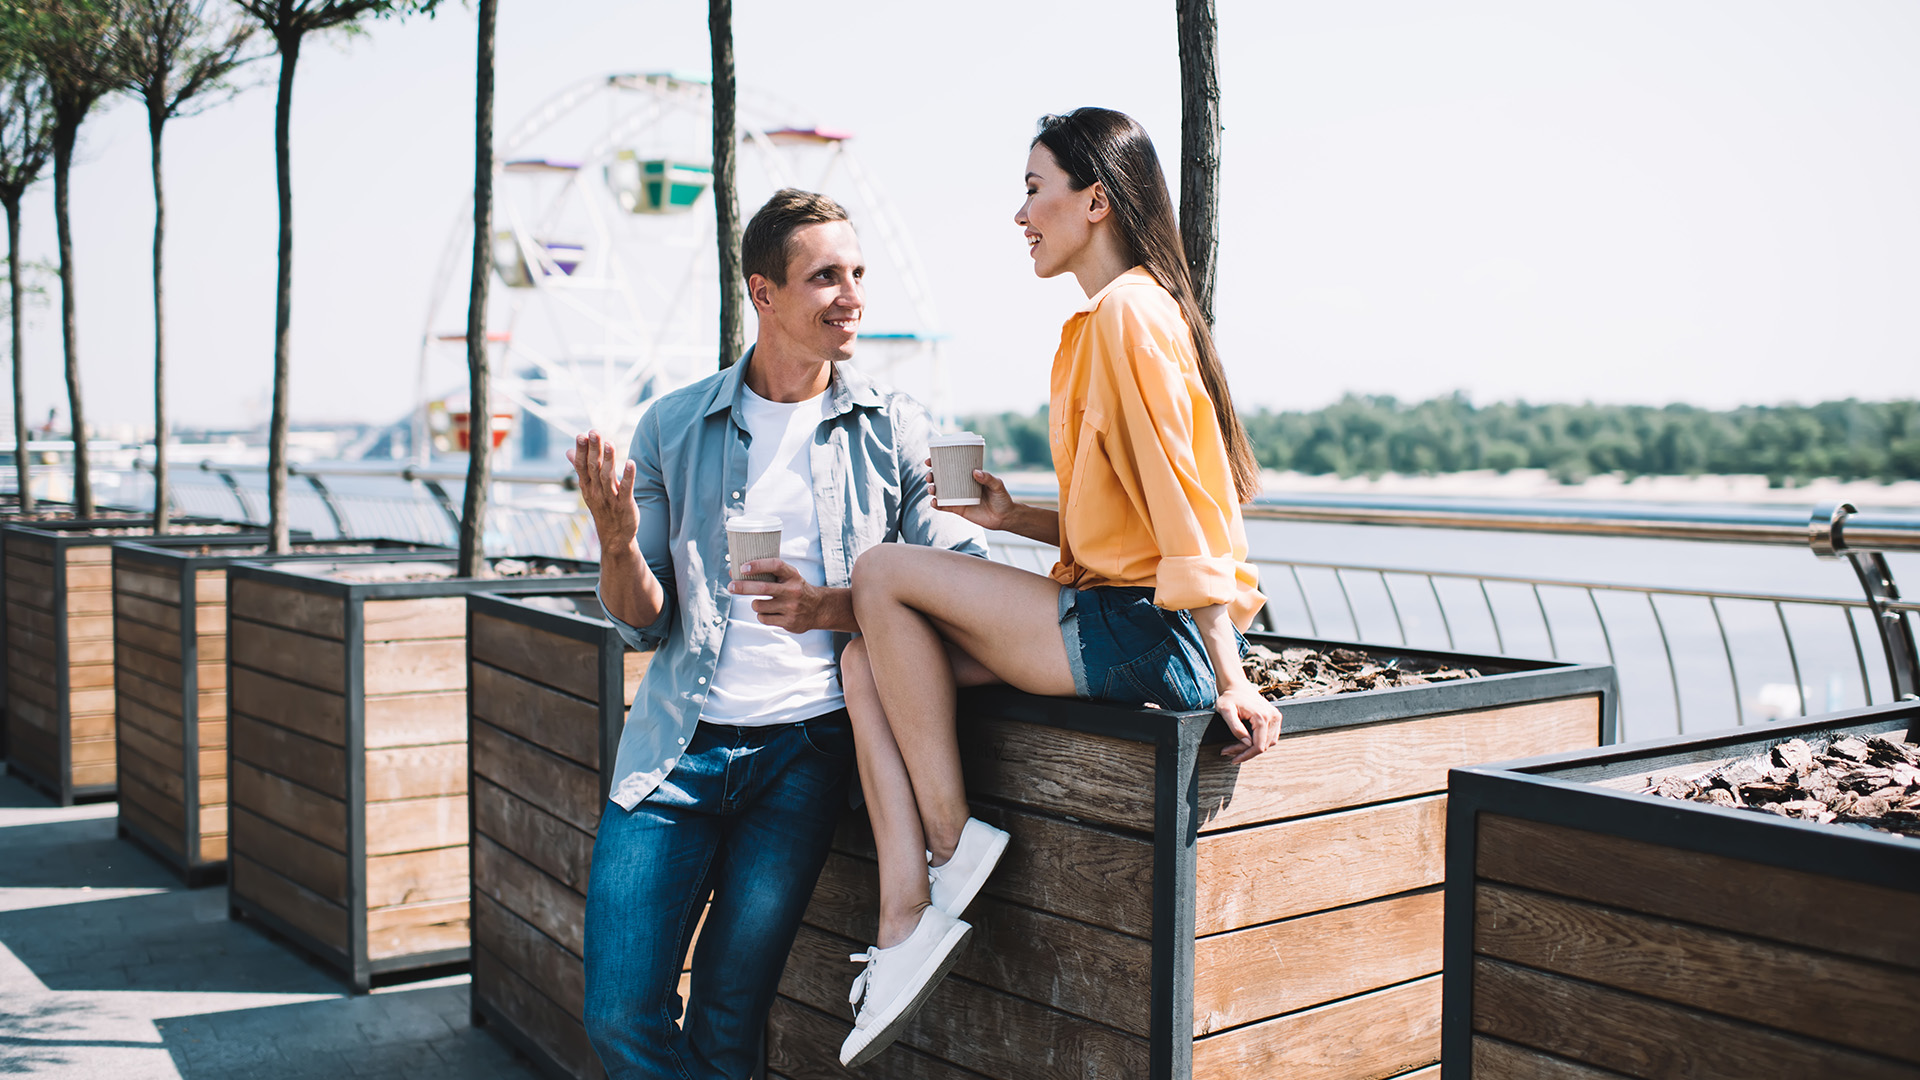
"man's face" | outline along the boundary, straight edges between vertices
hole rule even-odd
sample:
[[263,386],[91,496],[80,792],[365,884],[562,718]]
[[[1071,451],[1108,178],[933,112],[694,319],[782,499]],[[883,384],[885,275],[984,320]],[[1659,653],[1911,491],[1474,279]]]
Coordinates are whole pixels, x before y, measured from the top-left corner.
[[827,362],[851,358],[864,304],[864,263],[857,237],[848,222],[831,222],[803,227],[791,235],[785,285],[777,285],[758,275],[748,283],[760,322],[762,343]]

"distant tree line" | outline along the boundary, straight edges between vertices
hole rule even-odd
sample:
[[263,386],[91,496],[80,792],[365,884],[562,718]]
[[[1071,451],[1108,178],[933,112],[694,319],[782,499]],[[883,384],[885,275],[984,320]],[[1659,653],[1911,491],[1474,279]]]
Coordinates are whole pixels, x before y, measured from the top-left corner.
[[[1820,477],[1889,481],[1920,478],[1920,401],[1863,402],[1851,399],[1806,406],[1749,406],[1721,411],[1685,405],[1652,406],[1501,403],[1477,407],[1462,393],[1411,404],[1386,396],[1350,396],[1319,410],[1253,413],[1243,416],[1263,468],[1312,474],[1433,474],[1477,470],[1545,469],[1562,482],[1576,483],[1598,474],[1654,475],[1765,474],[1775,486]],[[995,468],[1051,469],[1045,407],[1032,414],[1004,413],[963,418],[963,424],[987,438]]]

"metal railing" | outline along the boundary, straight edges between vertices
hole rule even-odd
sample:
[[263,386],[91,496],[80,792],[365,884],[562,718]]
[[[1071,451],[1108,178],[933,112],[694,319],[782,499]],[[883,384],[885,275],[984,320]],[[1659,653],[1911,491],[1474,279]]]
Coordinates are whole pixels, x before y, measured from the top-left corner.
[[[1920,693],[1920,661],[1913,642],[1920,605],[1900,598],[1882,552],[1920,552],[1920,515],[1864,514],[1843,503],[1804,510],[1759,507],[1709,510],[1570,502],[1287,495],[1262,497],[1244,509],[1248,520],[1792,546],[1850,562],[1863,588],[1858,598],[1664,587],[1605,581],[1283,559],[1252,553],[1269,598],[1260,625],[1275,632],[1473,653],[1524,655],[1613,663],[1622,681],[1622,738],[1640,739],[1913,697]],[[290,468],[291,524],[323,537],[384,537],[450,544],[457,535],[463,469],[331,462]],[[486,546],[495,552],[597,558],[596,534],[571,492],[572,474],[502,472],[495,482],[548,489],[547,507],[494,503]],[[208,463],[175,469],[173,501],[182,512],[265,521],[264,466]],[[1052,547],[1008,535],[994,537],[998,560],[1045,573],[1058,555]],[[1022,490],[1016,496],[1043,506],[1054,496],[1049,490]]]

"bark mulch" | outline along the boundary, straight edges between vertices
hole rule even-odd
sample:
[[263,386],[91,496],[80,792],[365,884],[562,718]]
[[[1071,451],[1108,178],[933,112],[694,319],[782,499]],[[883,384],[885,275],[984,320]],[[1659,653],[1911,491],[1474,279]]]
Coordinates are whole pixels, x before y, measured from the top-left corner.
[[1415,686],[1480,676],[1477,670],[1446,666],[1440,663],[1399,658],[1380,660],[1361,650],[1338,648],[1323,651],[1303,646],[1288,647],[1277,652],[1254,644],[1243,658],[1243,668],[1247,676],[1269,700],[1308,698],[1387,688]]
[[1856,825],[1912,836],[1920,836],[1920,746],[1890,736],[1845,737],[1829,741],[1794,739],[1775,744],[1768,752],[1722,765],[1696,778],[1664,777],[1644,793],[1768,813],[1799,820]]

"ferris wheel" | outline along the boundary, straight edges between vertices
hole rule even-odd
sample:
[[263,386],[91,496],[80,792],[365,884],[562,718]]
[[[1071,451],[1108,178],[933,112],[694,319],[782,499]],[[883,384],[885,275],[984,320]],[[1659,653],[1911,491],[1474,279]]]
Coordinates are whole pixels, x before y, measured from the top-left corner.
[[[494,440],[524,464],[557,456],[559,441],[593,426],[624,443],[650,400],[713,372],[719,347],[717,261],[711,190],[711,94],[705,78],[654,73],[595,77],[569,86],[536,109],[502,138],[494,169],[495,275],[485,320],[493,370]],[[781,186],[828,193],[848,208],[869,264],[866,326],[854,362],[875,378],[913,393],[944,419],[948,399],[938,318],[911,237],[851,148],[851,134],[811,123],[786,104],[742,89],[738,97],[737,181],[744,218]],[[421,459],[431,444],[450,450],[465,442],[467,266],[472,234],[470,210],[452,230],[434,285],[419,357],[413,444]]]

